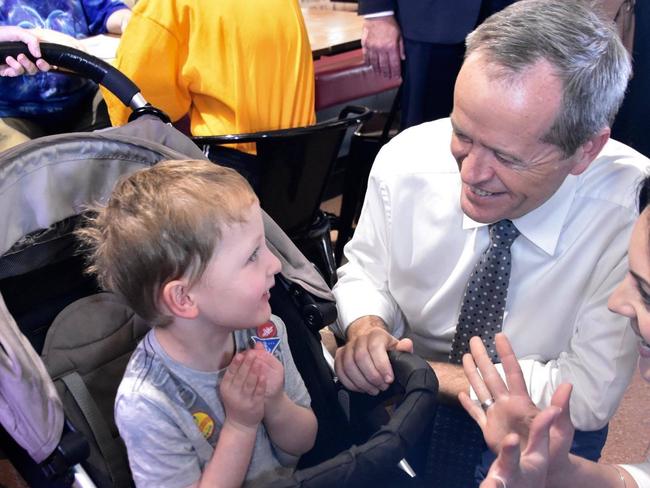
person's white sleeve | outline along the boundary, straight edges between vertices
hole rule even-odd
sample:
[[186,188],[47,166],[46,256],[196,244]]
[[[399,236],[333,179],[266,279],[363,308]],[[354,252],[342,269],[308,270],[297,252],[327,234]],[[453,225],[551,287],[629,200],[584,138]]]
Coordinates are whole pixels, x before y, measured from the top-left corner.
[[[579,430],[590,431],[602,428],[613,416],[632,377],[637,360],[636,337],[629,325],[630,320],[607,310],[607,300],[613,290],[623,278],[627,269],[627,259],[623,257],[577,313],[576,323],[566,325],[575,329],[567,351],[560,353],[558,358],[542,361],[536,358],[520,358],[519,362],[532,400],[540,409],[549,406],[553,394],[561,383],[570,383],[574,386],[570,405],[572,424]],[[501,364],[496,364],[499,374],[505,378]],[[475,392],[470,391],[470,397],[476,399]],[[515,339],[511,338],[516,353]],[[619,244],[612,243],[613,248]]]
[[[541,408],[548,406],[553,393],[561,383],[570,383],[574,386],[571,401],[571,415],[573,424],[578,430],[588,431],[602,428],[614,414],[631,379],[638,355],[635,345],[637,340],[629,325],[630,320],[607,310],[607,299],[626,274],[627,260],[624,255],[619,263],[609,272],[606,278],[577,312],[577,319],[569,348],[556,359],[544,363],[530,359],[519,360],[533,400]],[[614,248],[622,243],[611,242]]]
[[389,10],[388,11],[384,11],[367,14],[363,15],[364,19],[368,19],[375,18],[393,16],[395,11]]
[[620,467],[626,470],[632,477],[637,484],[639,488],[650,488],[650,458],[643,463],[631,465],[620,465]]
[[333,290],[336,299],[341,330],[336,331],[341,337],[345,337],[345,332],[350,323],[363,316],[374,315],[381,317],[395,336],[400,336],[403,332],[397,306],[390,293],[388,283],[388,270],[390,259],[390,238],[391,226],[390,191],[373,172],[379,166],[382,154],[386,154],[385,148],[380,152],[370,176],[362,212],[353,238],[344,249],[348,263],[338,270],[338,281]]

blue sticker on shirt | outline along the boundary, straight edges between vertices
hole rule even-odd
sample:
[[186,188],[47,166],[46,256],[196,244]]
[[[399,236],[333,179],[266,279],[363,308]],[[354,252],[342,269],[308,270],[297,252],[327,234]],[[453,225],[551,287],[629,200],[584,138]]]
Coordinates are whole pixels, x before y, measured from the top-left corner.
[[252,336],[251,339],[257,343],[261,343],[266,351],[273,354],[278,347],[281,339],[277,337],[265,338],[264,339],[257,336]]

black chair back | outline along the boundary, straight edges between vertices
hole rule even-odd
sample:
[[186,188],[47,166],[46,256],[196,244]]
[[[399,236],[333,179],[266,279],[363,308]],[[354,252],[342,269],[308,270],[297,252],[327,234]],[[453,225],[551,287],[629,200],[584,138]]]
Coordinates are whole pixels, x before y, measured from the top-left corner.
[[262,207],[296,244],[301,251],[318,267],[329,284],[333,285],[335,278],[335,266],[329,234],[329,226],[319,209],[346,132],[350,128],[356,128],[373,113],[365,107],[347,106],[336,119],[305,127],[244,134],[198,137],[192,139],[211,161],[226,164],[220,158],[224,156],[221,146],[228,144],[256,143],[257,155],[254,159],[256,176],[252,179]]

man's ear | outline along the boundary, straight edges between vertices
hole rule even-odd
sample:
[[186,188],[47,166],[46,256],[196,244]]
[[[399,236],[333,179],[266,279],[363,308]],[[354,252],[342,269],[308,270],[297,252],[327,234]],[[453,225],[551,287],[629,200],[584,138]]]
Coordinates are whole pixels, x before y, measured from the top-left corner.
[[193,297],[189,292],[189,285],[184,279],[172,280],[164,285],[161,292],[161,302],[169,311],[174,316],[187,319],[193,319],[198,316],[199,310],[197,305]]
[[584,172],[598,155],[606,143],[609,139],[611,131],[610,127],[605,127],[595,134],[578,148],[574,157],[576,158],[570,174],[574,175],[578,175]]

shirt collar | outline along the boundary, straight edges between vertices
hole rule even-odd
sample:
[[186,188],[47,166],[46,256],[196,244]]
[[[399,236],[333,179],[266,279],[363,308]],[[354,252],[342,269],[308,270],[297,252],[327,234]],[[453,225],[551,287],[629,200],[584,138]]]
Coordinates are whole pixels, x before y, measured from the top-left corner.
[[[539,207],[525,215],[512,221],[520,232],[530,241],[549,255],[553,255],[555,251],[577,189],[577,177],[569,174],[564,182],[550,198]],[[466,215],[463,215],[463,229],[469,229],[482,227],[488,225],[474,221]]]

